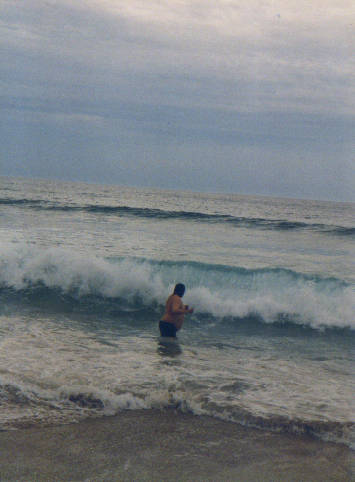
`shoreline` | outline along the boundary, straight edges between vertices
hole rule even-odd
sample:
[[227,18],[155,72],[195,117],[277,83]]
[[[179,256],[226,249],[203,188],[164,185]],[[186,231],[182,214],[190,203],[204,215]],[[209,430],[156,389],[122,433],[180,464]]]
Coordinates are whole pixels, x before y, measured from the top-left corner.
[[145,410],[123,411],[114,416],[86,419],[74,424],[24,428],[17,430],[0,432],[0,480],[13,481],[83,480],[158,481],[164,480],[175,481],[234,481],[325,481],[349,481],[354,480],[355,452],[345,446],[318,440],[305,435],[278,434],[246,427],[210,417],[181,413],[173,409],[157,410]]

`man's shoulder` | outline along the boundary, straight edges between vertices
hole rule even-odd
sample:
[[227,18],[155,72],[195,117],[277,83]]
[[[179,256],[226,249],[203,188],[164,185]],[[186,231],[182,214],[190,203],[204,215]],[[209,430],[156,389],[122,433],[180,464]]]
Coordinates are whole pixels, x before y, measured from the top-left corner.
[[176,294],[173,294],[171,300],[173,301],[171,302],[177,303],[181,305],[182,305],[182,301],[181,297]]
[[179,303],[181,302],[181,298],[176,294],[171,294],[168,299],[167,301],[170,302],[176,302],[174,303],[179,302]]

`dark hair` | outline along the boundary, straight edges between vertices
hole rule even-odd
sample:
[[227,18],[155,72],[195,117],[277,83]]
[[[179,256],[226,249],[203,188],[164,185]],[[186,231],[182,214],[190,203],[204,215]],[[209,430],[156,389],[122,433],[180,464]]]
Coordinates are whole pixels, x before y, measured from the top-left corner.
[[181,283],[177,283],[174,289],[174,294],[179,295],[177,296],[182,297],[184,295],[185,289],[185,285]]

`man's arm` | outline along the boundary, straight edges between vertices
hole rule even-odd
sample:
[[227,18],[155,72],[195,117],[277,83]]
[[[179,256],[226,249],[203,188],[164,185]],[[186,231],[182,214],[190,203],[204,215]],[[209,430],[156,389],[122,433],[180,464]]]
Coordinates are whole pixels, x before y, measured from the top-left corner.
[[172,299],[171,312],[174,314],[185,314],[189,312],[188,308],[187,310],[178,296],[174,296],[173,301]]
[[173,300],[173,302],[171,306],[171,312],[174,314],[185,314],[189,313],[189,314],[193,313],[194,309],[193,308],[189,308],[187,305],[183,305],[182,301],[180,300]]

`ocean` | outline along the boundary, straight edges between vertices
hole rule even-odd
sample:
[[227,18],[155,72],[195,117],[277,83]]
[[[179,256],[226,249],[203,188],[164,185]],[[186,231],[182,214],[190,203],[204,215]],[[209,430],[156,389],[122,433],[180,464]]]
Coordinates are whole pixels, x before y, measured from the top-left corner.
[[[125,410],[174,408],[179,411],[209,416],[267,431],[308,434],[323,440],[354,446],[355,227],[354,204],[226,194],[214,194],[0,177],[0,430],[11,430],[34,425],[64,424],[90,417],[103,417]],[[185,303],[193,307],[175,341],[159,338],[158,324],[166,299],[178,281],[186,285]]]

